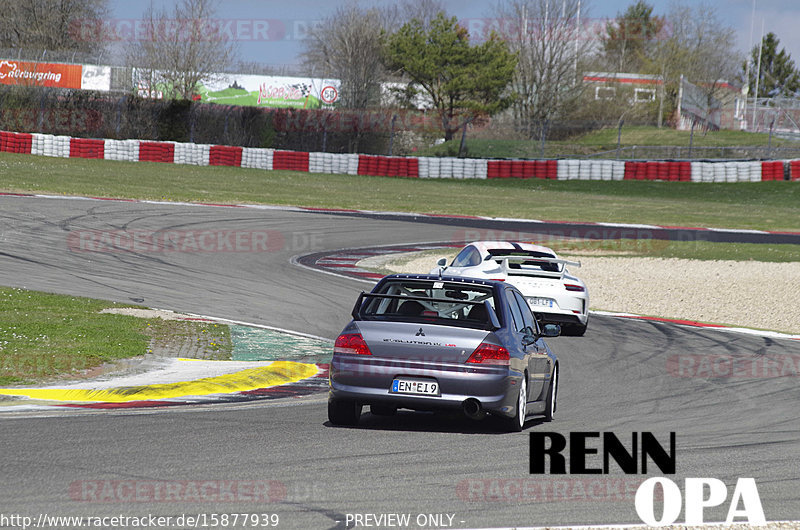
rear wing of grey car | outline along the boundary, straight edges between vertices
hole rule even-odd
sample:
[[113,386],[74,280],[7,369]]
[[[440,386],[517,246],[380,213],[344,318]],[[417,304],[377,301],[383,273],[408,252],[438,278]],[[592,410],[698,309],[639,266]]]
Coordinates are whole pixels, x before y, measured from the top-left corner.
[[[357,321],[374,319],[376,313],[368,314],[365,310],[369,304],[365,303],[365,300],[377,298],[395,300],[399,302],[405,302],[409,301],[432,304],[451,303],[466,306],[480,306],[484,312],[479,322],[483,328],[493,331],[502,327],[495,311],[489,300],[475,301],[452,299],[447,299],[408,295],[361,292],[351,312],[353,319]],[[440,323],[445,324],[458,325],[466,321],[446,318],[440,318]],[[420,317],[424,318],[427,316],[423,314]]]

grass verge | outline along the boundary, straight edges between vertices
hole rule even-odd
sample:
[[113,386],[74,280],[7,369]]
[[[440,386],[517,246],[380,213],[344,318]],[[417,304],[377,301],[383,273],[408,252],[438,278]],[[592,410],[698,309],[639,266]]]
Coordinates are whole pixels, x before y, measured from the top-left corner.
[[687,259],[716,261],[800,262],[800,245],[786,245],[735,243],[723,243],[698,241],[626,240],[579,241],[569,240],[545,240],[538,243],[551,247],[561,254],[579,256],[583,254],[598,257],[643,257]]
[[478,180],[420,179],[317,174],[283,171],[270,171],[225,167],[205,167],[139,162],[135,163],[99,160],[67,159],[0,153],[0,190],[11,192],[28,192],[143,199],[225,203],[251,203],[336,208],[345,208],[464,215],[476,215],[570,221],[633,223],[789,231],[800,231],[800,186],[797,182],[707,183],[629,181],[556,181],[509,179]]
[[[530,242],[547,246],[563,256],[574,257],[579,260],[581,256],[602,257],[641,257],[687,259],[716,261],[800,262],[800,245],[769,245],[742,243],[720,243],[701,241],[619,240],[589,240],[545,239]],[[437,259],[444,257],[450,262],[461,248],[442,248],[369,258],[358,265],[382,274],[392,274],[400,271],[412,273],[426,273],[435,268]],[[580,270],[574,270],[576,274],[580,275]],[[415,270],[408,270],[409,265]]]
[[[62,375],[75,375],[104,363],[145,354],[153,347],[168,347],[178,341],[204,336],[202,330],[210,324],[133,317],[125,315],[100,313],[103,309],[123,306],[111,302],[11,288],[0,287],[0,385],[36,383]],[[230,355],[230,339],[226,341],[227,325],[224,330],[215,330],[212,339],[198,345],[195,350],[210,351],[212,356]]]
[[[629,126],[621,128],[620,147],[625,148],[637,147],[642,149],[639,156],[653,156],[646,153],[659,152],[646,147],[679,147],[688,149],[679,151],[674,149],[663,151],[661,156],[687,156],[690,140],[693,148],[741,148],[764,147],[800,147],[800,142],[774,137],[770,140],[768,134],[729,130],[701,132],[697,129],[692,137],[690,131],[681,131],[667,127]],[[544,148],[544,156],[550,158],[569,156],[583,156],[606,153],[605,158],[614,158],[618,137],[618,130],[615,126],[590,132],[580,136],[561,141],[546,141]],[[465,146],[469,157],[490,158],[537,158],[542,156],[542,146],[538,140],[525,140],[472,138],[468,138]],[[421,156],[456,156],[460,145],[460,137],[451,141],[419,151]],[[722,150],[694,151],[695,156],[746,156],[744,150],[738,150],[738,155],[722,155]],[[626,153],[622,156],[635,156],[635,154]]]

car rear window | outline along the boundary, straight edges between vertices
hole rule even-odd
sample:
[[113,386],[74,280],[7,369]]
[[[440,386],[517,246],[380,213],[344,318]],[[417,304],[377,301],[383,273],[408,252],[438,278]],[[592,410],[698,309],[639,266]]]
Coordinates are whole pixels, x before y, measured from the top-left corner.
[[382,296],[366,296],[358,315],[365,320],[394,320],[418,322],[435,322],[439,324],[484,328],[490,325],[491,321],[483,303],[488,300],[491,306],[496,307],[493,289],[488,285],[471,284],[443,281],[402,279],[384,282],[375,293]]

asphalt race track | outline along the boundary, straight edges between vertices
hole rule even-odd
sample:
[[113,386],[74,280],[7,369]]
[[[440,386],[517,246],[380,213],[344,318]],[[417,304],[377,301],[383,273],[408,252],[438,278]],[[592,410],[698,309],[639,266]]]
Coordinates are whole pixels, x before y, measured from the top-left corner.
[[[477,423],[458,417],[404,413],[391,420],[365,414],[358,430],[327,425],[325,394],[260,402],[124,411],[17,412],[0,414],[0,512],[5,515],[170,516],[209,514],[279,514],[279,528],[343,528],[352,514],[410,514],[410,524],[461,528],[517,526],[639,523],[633,496],[644,475],[626,475],[612,462],[608,475],[529,475],[529,432],[613,431],[627,446],[632,432],[651,432],[666,445],[671,431],[676,433],[677,474],[669,477],[682,487],[684,477],[715,477],[727,483],[730,495],[738,477],[755,477],[767,520],[800,520],[800,390],[797,376],[800,342],[594,315],[586,336],[550,339],[562,366],[557,421],[546,425],[531,418],[524,433],[500,433],[491,419]],[[464,227],[269,209],[252,209],[0,196],[0,284],[121,301],[258,323],[334,339],[341,330],[359,291],[369,285],[292,265],[293,256],[335,249],[458,239]],[[226,248],[218,252],[153,251],[135,248],[116,252],[88,252],[74,235],[94,231],[226,231],[266,233],[268,253]],[[721,372],[677,372],[669,360],[678,355],[777,363],[786,370],[785,359],[794,359],[794,373],[780,378],[780,371],[726,377]],[[722,508],[706,510],[706,521],[724,521],[728,502]],[[593,457],[589,467],[600,467],[603,458]]]

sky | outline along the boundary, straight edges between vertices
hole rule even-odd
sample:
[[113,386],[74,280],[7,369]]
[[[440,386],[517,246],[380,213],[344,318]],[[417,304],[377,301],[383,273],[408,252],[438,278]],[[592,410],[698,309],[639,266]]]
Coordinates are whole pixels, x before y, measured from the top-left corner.
[[[303,39],[308,27],[334,13],[337,8],[354,0],[329,0],[324,2],[305,0],[221,0],[218,5],[217,15],[227,34],[235,39],[242,60],[269,65],[279,70],[283,65],[296,66],[301,60],[299,56],[303,49]],[[800,0],[755,0],[755,18],[753,15],[754,0],[679,0],[684,4],[693,6],[703,4],[714,7],[722,22],[735,30],[738,51],[744,55],[751,45],[757,45],[763,22],[764,32],[774,32],[795,61],[800,66]],[[493,14],[497,1],[461,0],[444,0],[448,15],[457,16],[471,31],[483,27]],[[584,0],[582,7],[583,17],[600,22],[615,17],[636,0]],[[110,20],[119,28],[125,28],[142,17],[146,4],[124,0],[110,0]],[[665,14],[674,0],[647,0],[657,14]],[[384,6],[392,4],[392,0],[361,0],[359,4],[365,6]],[[152,0],[155,7],[169,6],[172,0]],[[561,0],[552,0],[555,5]]]

